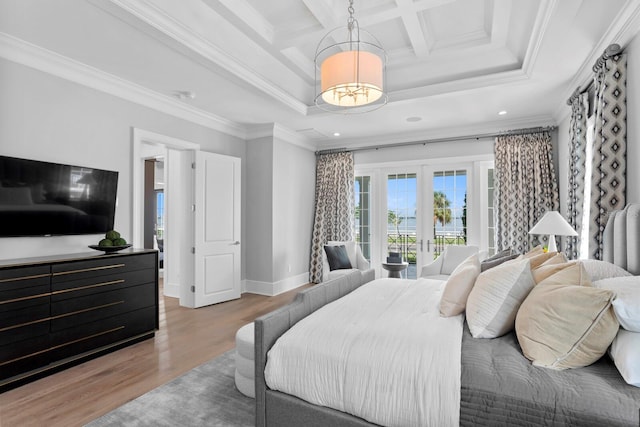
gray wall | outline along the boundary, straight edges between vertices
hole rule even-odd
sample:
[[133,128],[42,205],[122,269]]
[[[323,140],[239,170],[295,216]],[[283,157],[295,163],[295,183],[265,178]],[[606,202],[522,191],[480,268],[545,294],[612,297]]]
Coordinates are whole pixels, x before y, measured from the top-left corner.
[[[0,154],[11,156],[115,170],[119,172],[118,197],[115,226],[124,236],[130,238],[132,231],[132,142],[132,128],[139,128],[200,144],[202,150],[240,157],[243,164],[243,214],[252,207],[246,204],[246,142],[242,140],[86,87],[0,58],[0,149]],[[55,236],[53,237],[11,238],[0,239],[0,259],[8,259],[53,254],[80,252],[88,250],[86,245],[97,243],[96,236]]]

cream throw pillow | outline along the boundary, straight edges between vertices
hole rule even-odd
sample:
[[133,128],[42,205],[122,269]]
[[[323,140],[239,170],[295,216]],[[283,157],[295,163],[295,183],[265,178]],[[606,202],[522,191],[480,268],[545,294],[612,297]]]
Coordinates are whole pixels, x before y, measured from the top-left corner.
[[613,292],[606,290],[593,288],[582,263],[577,262],[543,280],[533,289],[520,308],[516,320],[516,333],[524,355],[536,365],[560,370],[585,366],[592,364],[604,354],[616,335],[619,325],[613,310],[612,302],[615,297]]
[[444,317],[448,317],[458,315],[464,312],[468,296],[480,272],[480,263],[478,255],[476,254],[464,260],[451,274],[446,283],[440,303],[440,314]]
[[524,300],[535,284],[531,271],[529,259],[509,261],[498,266],[481,273],[478,277],[468,297],[466,310],[467,322],[472,335],[476,338],[495,338],[505,334],[513,329],[517,311]]

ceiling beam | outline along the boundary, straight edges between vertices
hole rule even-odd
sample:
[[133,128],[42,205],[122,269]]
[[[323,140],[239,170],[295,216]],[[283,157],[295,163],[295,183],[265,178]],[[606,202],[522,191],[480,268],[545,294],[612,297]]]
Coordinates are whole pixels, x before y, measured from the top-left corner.
[[421,58],[428,56],[429,52],[429,48],[419,20],[415,6],[412,0],[395,0],[400,12],[400,15],[416,57]]

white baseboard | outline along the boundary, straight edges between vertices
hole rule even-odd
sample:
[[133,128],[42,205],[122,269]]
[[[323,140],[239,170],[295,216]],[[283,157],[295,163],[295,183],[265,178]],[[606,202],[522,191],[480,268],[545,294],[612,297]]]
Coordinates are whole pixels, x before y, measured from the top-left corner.
[[301,274],[281,280],[281,281],[271,283],[267,282],[248,280],[243,281],[243,292],[251,293],[268,296],[274,296],[296,288],[309,282],[309,273],[307,272]]
[[169,283],[165,282],[164,287],[164,296],[172,297],[176,298],[180,298],[180,284],[173,283]]

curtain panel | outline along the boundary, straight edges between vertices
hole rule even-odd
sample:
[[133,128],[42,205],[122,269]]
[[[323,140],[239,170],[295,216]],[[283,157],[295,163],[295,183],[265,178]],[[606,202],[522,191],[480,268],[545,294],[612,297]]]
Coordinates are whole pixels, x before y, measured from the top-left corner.
[[[498,136],[495,145],[495,165],[494,169],[495,179],[494,199],[496,244],[497,252],[509,248],[521,253],[528,251],[538,241],[538,237],[527,233],[543,215],[546,211],[558,209],[558,186],[553,163],[551,138],[548,131],[530,134]],[[546,240],[548,236],[540,236],[540,240]]]
[[589,240],[589,258],[602,259],[603,235],[608,218],[612,211],[623,209],[626,203],[626,94],[627,58],[626,54],[622,53],[602,61],[597,68],[594,80],[595,90],[595,136],[593,150],[593,163],[591,181],[591,195]]
[[586,160],[587,128],[587,111],[588,93],[580,93],[571,100],[571,115],[570,124],[568,186],[568,200],[567,219],[569,223],[577,232],[579,236],[565,236],[566,241],[565,254],[569,259],[578,259],[580,256],[580,246],[585,197]]
[[354,202],[354,165],[352,153],[345,152],[341,153],[322,154],[317,157],[316,174],[315,208],[310,267],[310,282],[317,283],[322,282],[323,257],[324,245],[329,241],[353,241]]

